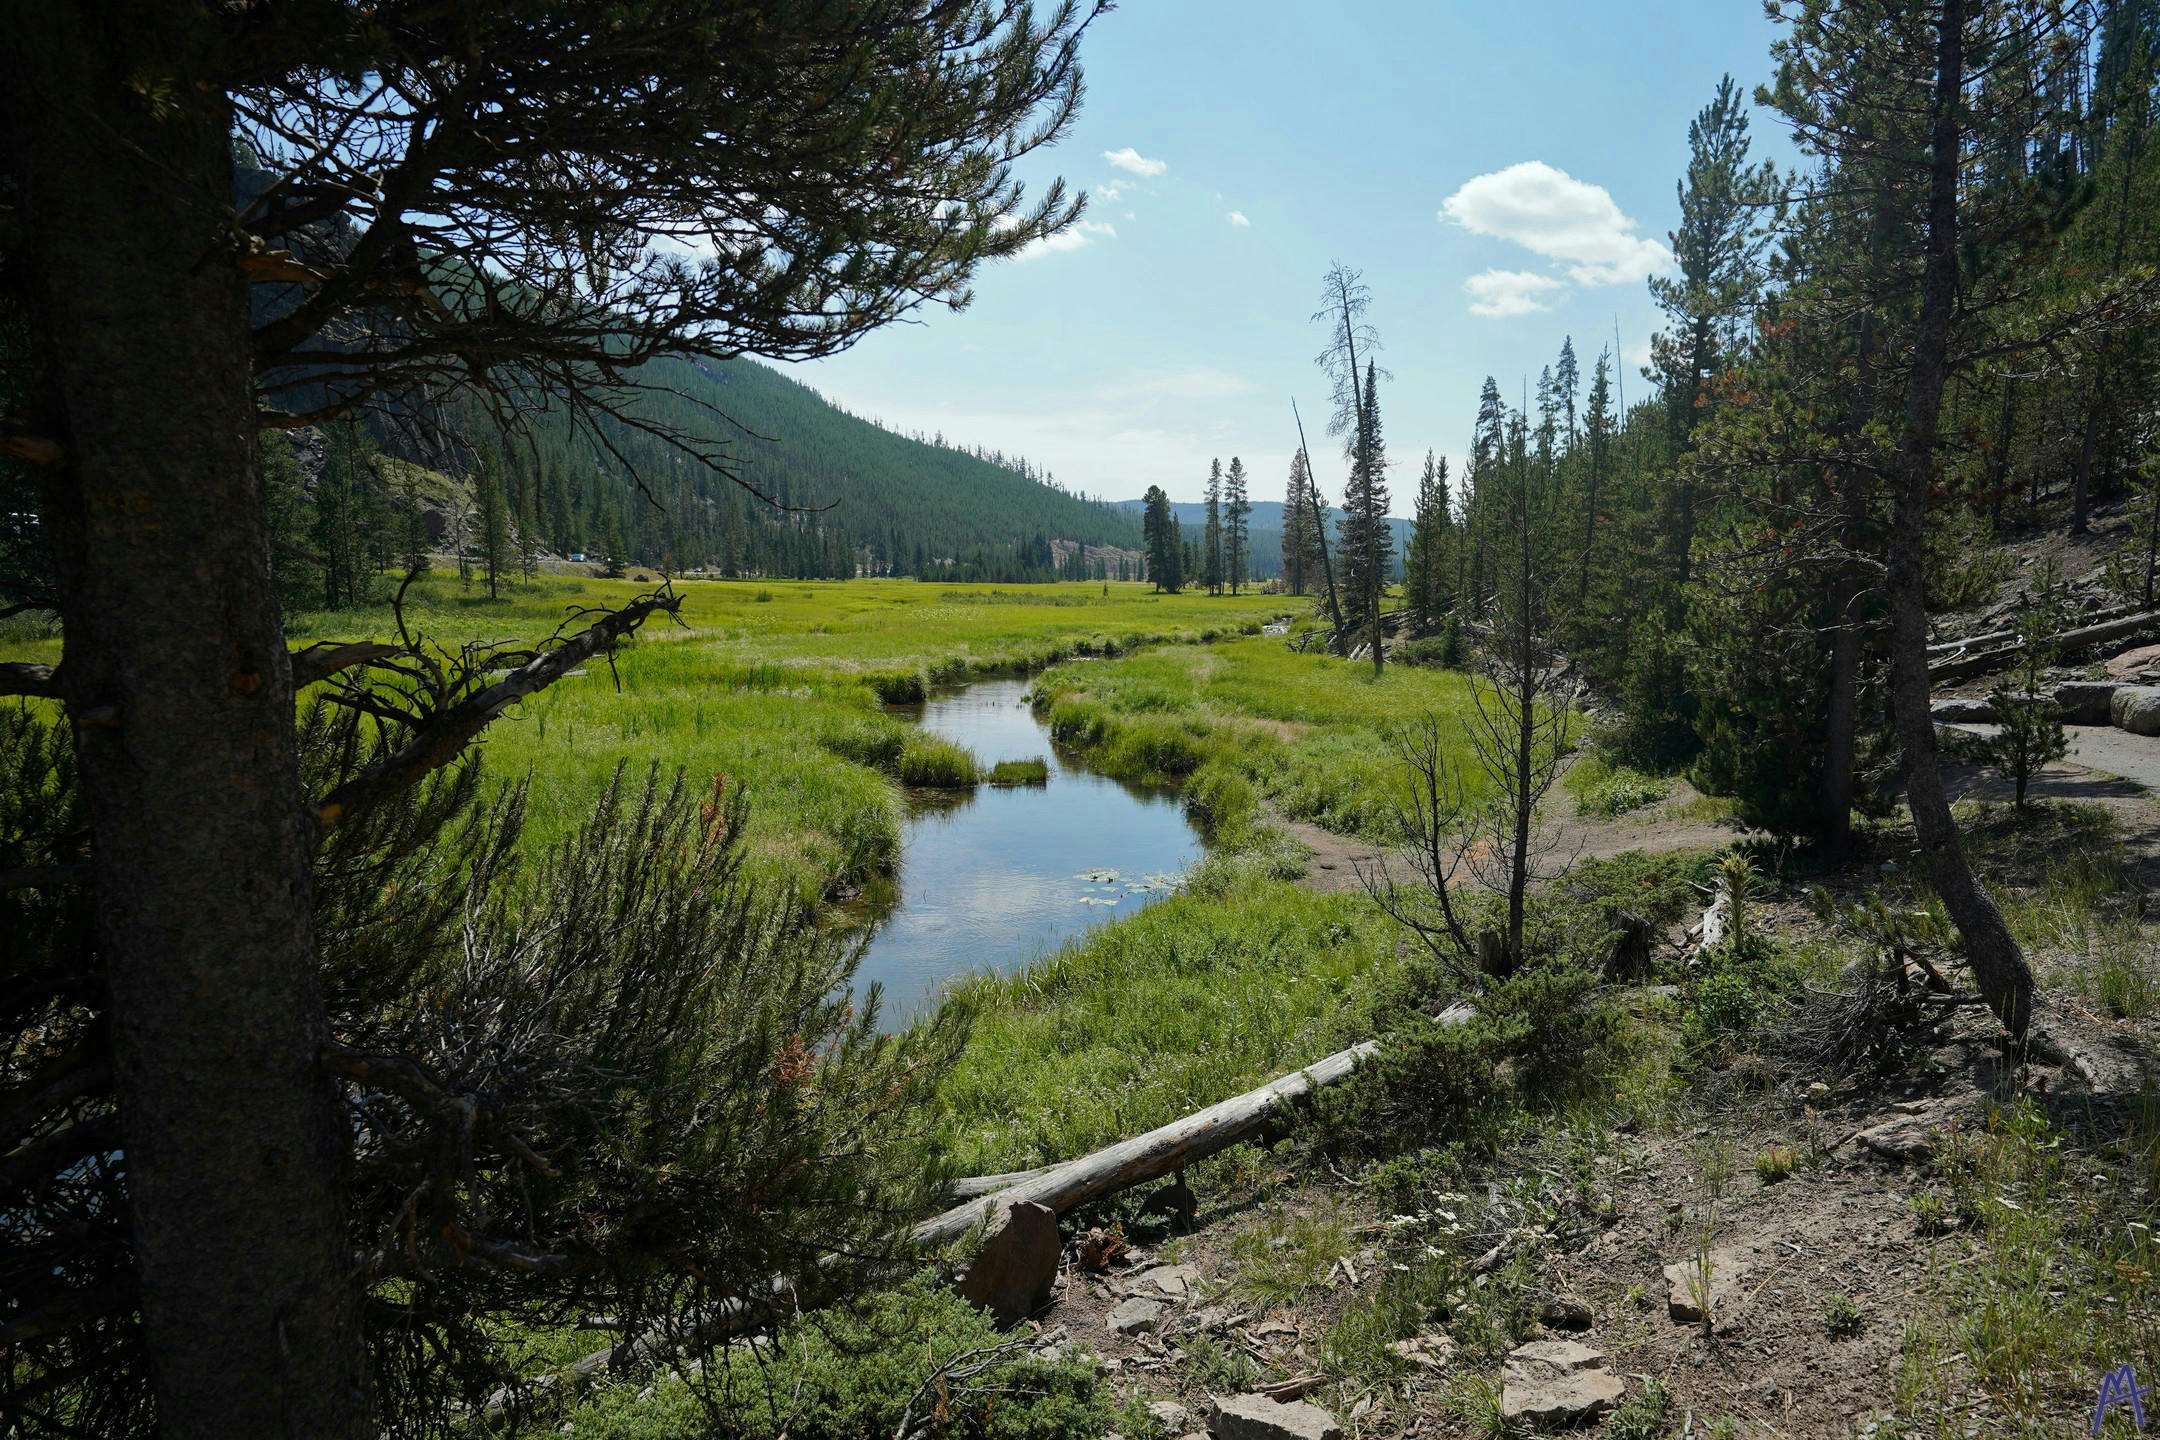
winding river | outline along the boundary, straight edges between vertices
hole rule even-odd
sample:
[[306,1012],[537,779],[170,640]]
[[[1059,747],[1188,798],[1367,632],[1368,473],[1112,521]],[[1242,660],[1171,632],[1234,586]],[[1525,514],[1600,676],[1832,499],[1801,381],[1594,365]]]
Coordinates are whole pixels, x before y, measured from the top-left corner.
[[999,761],[1043,758],[1049,766],[1048,784],[1029,787],[983,787],[959,793],[909,792],[897,902],[877,919],[856,983],[859,989],[876,980],[885,987],[884,1025],[902,1027],[934,1001],[951,980],[971,972],[1016,970],[1098,924],[1131,913],[1167,893],[1181,871],[1202,855],[1202,841],[1173,793],[1131,786],[1090,771],[1072,754],[1061,755],[1027,703],[1027,680],[990,680],[931,697],[926,704],[897,712],[973,752],[986,769]]

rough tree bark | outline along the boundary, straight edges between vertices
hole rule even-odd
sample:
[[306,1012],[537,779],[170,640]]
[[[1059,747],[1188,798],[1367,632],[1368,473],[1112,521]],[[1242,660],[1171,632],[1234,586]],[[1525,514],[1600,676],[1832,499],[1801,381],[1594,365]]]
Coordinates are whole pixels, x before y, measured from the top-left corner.
[[1931,119],[1927,245],[1895,487],[1888,585],[1892,620],[1891,702],[1900,742],[1908,800],[1929,877],[1965,940],[1967,957],[1982,995],[2014,1039],[2023,1040],[2031,1016],[2033,977],[2000,912],[1973,875],[1950,811],[1938,764],[1930,704],[1922,562],[1924,526],[1958,285],[1958,192],[1966,0],[1940,0]]
[[230,117],[219,92],[189,82],[205,56],[159,52],[207,33],[188,6],[157,0],[121,5],[11,1],[0,6],[0,142],[24,215],[44,414],[65,458],[42,468],[67,647],[57,686],[72,723],[91,822],[99,947],[109,969],[116,1088],[129,1167],[131,1221],[162,1434],[171,1437],[353,1437],[366,1431],[364,1363],[341,1221],[339,1124],[332,1091],[316,1069],[324,1028],[310,918],[310,823],[302,808],[295,750],[291,672],[269,571],[264,504],[254,464],[248,292],[222,219],[231,213]]

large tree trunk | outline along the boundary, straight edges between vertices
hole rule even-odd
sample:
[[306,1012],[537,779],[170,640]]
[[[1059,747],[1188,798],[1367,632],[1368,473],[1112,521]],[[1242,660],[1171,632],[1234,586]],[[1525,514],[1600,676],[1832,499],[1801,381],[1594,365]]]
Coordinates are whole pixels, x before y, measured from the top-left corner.
[[1957,286],[1959,103],[1962,81],[1964,0],[1942,0],[1933,104],[1927,249],[1896,481],[1889,572],[1892,624],[1891,702],[1900,740],[1909,805],[1929,876],[1965,940],[1967,957],[1982,995],[2013,1037],[2022,1040],[2031,1016],[2032,975],[2001,914],[1970,870],[1942,784],[1931,717],[1922,564],[1924,527]]
[[316,980],[310,910],[310,835],[296,770],[291,676],[269,571],[264,500],[255,474],[248,293],[231,246],[230,120],[217,89],[193,84],[205,58],[186,47],[217,32],[190,4],[7,3],[0,7],[0,139],[32,239],[30,300],[50,423],[66,457],[47,477],[45,515],[60,577],[65,644],[59,687],[73,727],[92,831],[98,943],[107,971],[135,1256],[162,1434],[169,1437],[341,1437],[366,1431],[365,1372],[339,1200],[341,1133],[335,1097],[317,1071],[325,1021]]

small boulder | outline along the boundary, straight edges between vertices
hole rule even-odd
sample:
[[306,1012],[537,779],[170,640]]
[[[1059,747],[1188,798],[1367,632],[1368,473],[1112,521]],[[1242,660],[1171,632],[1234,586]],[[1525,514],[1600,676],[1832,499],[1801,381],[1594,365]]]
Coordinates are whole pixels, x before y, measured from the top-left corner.
[[970,1303],[989,1312],[1001,1328],[1009,1328],[1048,1303],[1059,1270],[1061,1248],[1055,1212],[1039,1203],[1023,1202],[1001,1207],[991,1220],[982,1247],[956,1281],[955,1290]]
[[1902,1116],[1860,1132],[1856,1137],[1863,1146],[1876,1155],[1901,1163],[1921,1163],[1934,1159],[1936,1139],[1922,1119],[1912,1116]]
[[1721,1322],[1733,1317],[1745,1299],[1743,1282],[1750,1267],[1748,1259],[1737,1251],[1717,1250],[1706,1256],[1693,1256],[1663,1267],[1668,1287],[1668,1313],[1675,1323],[1694,1324]]
[[2131,733],[2148,736],[2160,735],[2160,686],[2123,686],[2116,689],[2111,699],[2111,723]]
[[1155,1332],[1167,1307],[1162,1302],[1140,1298],[1132,1298],[1122,1302],[1111,1311],[1106,1319],[1108,1327],[1119,1334],[1132,1335]]
[[1184,1297],[1199,1277],[1197,1269],[1190,1265],[1180,1264],[1157,1266],[1142,1273],[1135,1279],[1138,1285],[1151,1285],[1163,1295],[1174,1297]]
[[1193,1418],[1186,1406],[1175,1400],[1164,1399],[1150,1402],[1146,1408],[1157,1422],[1163,1432],[1175,1435],[1183,1435],[1193,1430]]
[[2061,721],[2066,724],[2104,726],[2112,724],[2112,698],[2119,686],[2114,681],[2069,681],[2057,685],[2053,691],[2053,698],[2058,708]]
[[1393,1342],[1390,1347],[1391,1351],[1412,1365],[1431,1370],[1445,1370],[1454,1359],[1457,1347],[1452,1338],[1444,1334],[1436,1333]]
[[1208,1429],[1215,1440],[1342,1440],[1343,1430],[1330,1412],[1306,1402],[1280,1403],[1262,1394],[1247,1394],[1216,1400]]
[[2104,668],[2110,678],[2117,681],[2126,681],[2142,677],[2147,670],[2160,662],[2160,645],[2144,645],[2122,652],[2106,662]]
[[1594,1317],[1590,1306],[1579,1298],[1568,1296],[1556,1296],[1546,1300],[1540,1308],[1539,1319],[1545,1325],[1556,1329],[1573,1330],[1585,1330],[1591,1327]]
[[1987,699],[1954,697],[1933,702],[1930,716],[1938,724],[1992,723],[1997,719],[1994,707]]
[[1543,1426],[1570,1424],[1597,1417],[1618,1407],[1625,1394],[1625,1383],[1607,1369],[1608,1355],[1572,1341],[1535,1341],[1517,1348],[1508,1357],[1503,1368],[1502,1416],[1505,1421]]

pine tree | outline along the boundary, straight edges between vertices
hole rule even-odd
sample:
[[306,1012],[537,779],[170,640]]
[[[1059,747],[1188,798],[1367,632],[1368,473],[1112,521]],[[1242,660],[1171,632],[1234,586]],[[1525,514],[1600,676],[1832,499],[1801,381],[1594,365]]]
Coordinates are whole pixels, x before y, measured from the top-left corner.
[[1369,641],[1376,674],[1384,667],[1384,649],[1381,613],[1392,555],[1392,534],[1386,522],[1389,497],[1385,475],[1387,465],[1377,398],[1377,368],[1368,360],[1353,443],[1352,467],[1339,524],[1346,619],[1364,631]]
[[377,451],[374,438],[358,420],[343,420],[325,426],[325,458],[317,480],[312,538],[321,561],[323,607],[331,610],[357,608],[368,600],[372,589],[374,536],[369,532],[374,507],[371,493],[378,484],[373,465]]
[[1440,622],[1447,569],[1447,551],[1452,532],[1447,460],[1428,451],[1419,483],[1412,534],[1404,568],[1404,600],[1407,626],[1413,637],[1432,634]]
[[500,451],[489,445],[483,449],[473,475],[474,503],[473,535],[481,574],[490,598],[499,598],[500,578],[513,560],[510,508],[505,491],[504,463]]
[[1578,414],[1577,405],[1580,388],[1579,366],[1571,337],[1564,337],[1562,350],[1554,369],[1554,392],[1561,408],[1567,447],[1571,452],[1578,438]]
[[[1674,233],[1674,253],[1681,271],[1679,278],[1652,277],[1650,290],[1673,327],[1653,339],[1653,364],[1663,383],[1668,419],[1668,443],[1675,460],[1690,450],[1693,434],[1711,408],[1714,378],[1731,363],[1763,283],[1761,258],[1765,242],[1762,206],[1775,187],[1773,166],[1750,169],[1747,104],[1728,74],[1689,128],[1690,156],[1686,177],[1679,185],[1680,226]],[[1692,471],[1684,467],[1674,488],[1670,537],[1677,582],[1684,585],[1690,576],[1690,553],[1696,527],[1696,485]]]
[[1246,578],[1250,509],[1248,476],[1239,457],[1233,456],[1226,474],[1224,488],[1225,503],[1223,533],[1224,571],[1232,595],[1237,595]]
[[1302,450],[1293,454],[1283,508],[1282,545],[1282,564],[1285,589],[1292,595],[1306,595],[1311,578],[1307,566],[1317,569],[1309,496],[1310,485],[1304,454]]
[[1176,520],[1166,493],[1158,486],[1150,485],[1144,496],[1143,530],[1147,576],[1159,592],[1176,593],[1181,587],[1182,566]]
[[1223,476],[1220,460],[1211,460],[1211,470],[1205,493],[1206,516],[1200,561],[1200,574],[1204,588],[1211,594],[1222,594],[1225,579],[1223,537],[1220,512]]

